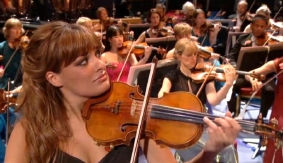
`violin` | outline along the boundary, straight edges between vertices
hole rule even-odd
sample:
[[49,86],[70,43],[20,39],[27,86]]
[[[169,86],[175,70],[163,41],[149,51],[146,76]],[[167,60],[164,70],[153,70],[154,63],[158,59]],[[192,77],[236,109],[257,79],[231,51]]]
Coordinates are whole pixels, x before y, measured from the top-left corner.
[[264,32],[262,35],[256,38],[256,45],[259,46],[263,46],[267,45],[274,44],[278,43],[279,41],[275,39],[276,37],[271,34],[267,32]]
[[158,26],[153,28],[152,27],[152,32],[153,34],[158,36],[159,37],[166,37],[166,36],[174,34],[174,33],[171,29],[173,28],[166,26],[167,25],[163,22],[160,22]]
[[[86,102],[82,111],[82,115],[85,121],[87,131],[97,145],[102,145],[112,148],[119,145],[130,145],[132,140],[135,136],[139,122],[140,114],[144,99],[137,86],[131,86],[121,82],[113,82],[110,89],[101,96],[91,98]],[[157,144],[164,145],[172,148],[181,149],[187,148],[195,144],[200,138],[205,126],[202,118],[206,116],[212,120],[214,120],[218,116],[206,114],[205,110],[201,101],[194,95],[188,92],[175,92],[173,93],[169,93],[160,98],[149,98],[149,102],[146,108],[145,122],[142,131],[141,138],[153,139]],[[243,120],[238,120],[244,132],[251,132],[278,140],[274,142],[279,142],[283,137],[282,131],[276,127],[278,125],[270,125],[262,124],[262,120],[257,123]],[[180,100],[181,97],[187,100]]]
[[4,107],[8,105],[8,104],[12,105],[16,105],[17,103],[17,98],[14,97],[13,94],[8,94],[8,92],[7,92],[2,89],[0,89],[0,113],[1,114],[7,111],[5,110],[8,108]]
[[[140,56],[144,55],[146,45],[147,46],[148,46],[146,42],[142,42],[144,43],[140,43],[135,45],[134,46],[131,51],[132,54],[133,52],[136,56]],[[126,57],[128,53],[128,47],[132,46],[133,42],[131,41],[125,41],[122,46],[123,47],[118,48],[118,54],[122,56],[122,57]],[[166,54],[166,50],[162,48],[152,47],[152,49],[157,51],[159,53],[157,54],[162,54],[162,55]]]
[[[205,62],[199,62],[195,67],[191,75],[192,80],[197,83],[202,83],[207,77],[207,80],[213,80],[221,82],[225,82],[226,80],[225,76],[224,71],[226,65],[222,65],[219,67],[214,67],[210,65],[212,64]],[[265,75],[252,73],[249,72],[236,70],[236,73],[240,75],[248,75],[253,78],[258,79],[258,81],[262,81],[265,80]],[[212,72],[210,73],[209,73],[210,71]],[[208,77],[206,76],[209,75]],[[212,71],[210,70],[212,69]]]
[[13,48],[16,49],[16,48],[23,49],[27,47],[29,43],[29,39],[28,36],[24,35],[25,36],[21,36],[20,38],[15,39],[15,40],[12,44]]

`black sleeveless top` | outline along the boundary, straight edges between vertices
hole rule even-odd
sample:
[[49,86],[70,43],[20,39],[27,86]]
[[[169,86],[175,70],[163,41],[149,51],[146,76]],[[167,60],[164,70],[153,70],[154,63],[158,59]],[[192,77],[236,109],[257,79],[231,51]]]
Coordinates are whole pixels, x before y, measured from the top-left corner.
[[[183,74],[179,68],[177,69],[172,71],[168,73],[165,77],[168,78],[171,83],[172,86],[170,92],[184,91],[189,92],[188,80],[190,83],[192,91],[193,94],[196,95],[202,84],[203,83],[197,83],[193,82],[191,78]],[[214,81],[207,81],[202,89],[203,89],[199,95],[199,98],[203,105],[204,104],[205,104],[207,99],[206,97],[205,88],[208,83]]]
[[[111,163],[115,162],[120,163],[129,163],[131,159],[132,151],[133,146],[125,146],[124,145],[116,147],[109,152],[99,163]],[[75,157],[70,155],[63,151],[59,150],[55,163],[86,163],[81,160]]]

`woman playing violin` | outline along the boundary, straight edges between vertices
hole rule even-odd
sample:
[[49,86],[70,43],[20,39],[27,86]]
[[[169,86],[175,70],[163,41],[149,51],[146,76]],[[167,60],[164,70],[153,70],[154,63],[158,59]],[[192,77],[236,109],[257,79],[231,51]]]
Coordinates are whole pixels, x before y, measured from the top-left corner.
[[[93,24],[91,19],[87,17],[81,17],[76,21],[76,25],[77,24],[84,26],[90,30],[94,31],[93,30]],[[101,53],[104,52],[105,47],[102,42],[102,34],[99,32],[95,32],[96,36],[101,40],[100,43],[101,41],[101,46],[100,46],[101,48],[99,50]]]
[[[283,116],[282,107],[283,103],[282,99],[283,93],[283,74],[281,73],[277,78],[277,83],[276,87],[274,103],[273,103],[271,116],[270,117],[270,121],[272,118],[276,118],[279,122],[277,127],[281,130],[283,126]],[[275,148],[274,141],[268,138],[268,142],[264,157],[264,163],[282,163],[283,161],[282,151],[282,147],[277,150]],[[270,61],[265,64],[259,68],[256,69],[251,71],[257,73],[266,75],[269,74],[273,72],[277,73],[283,70],[283,56],[282,58],[278,58],[272,61]],[[245,76],[246,80],[250,81],[251,84],[254,91],[261,89],[262,85],[262,83],[256,79],[250,78],[250,76]],[[271,161],[274,159],[274,162]]]
[[198,37],[198,42],[199,42],[201,46],[210,46],[215,44],[217,40],[216,41],[218,33],[220,30],[219,24],[217,24],[213,25],[206,20],[204,11],[201,9],[196,9],[193,15],[194,21],[193,26],[192,35]]
[[[14,80],[16,77],[18,73],[17,73],[20,67],[20,63],[22,55],[21,56],[22,41],[24,37],[26,40],[26,36],[22,37],[24,31],[22,23],[17,19],[13,18],[9,18],[5,23],[3,30],[4,36],[7,40],[0,43],[0,53],[3,57],[3,60],[0,61],[0,66],[1,64],[0,71],[0,88],[5,89],[7,89],[8,81],[8,79]],[[16,54],[12,57],[13,52],[14,53]],[[11,59],[10,63],[8,63],[10,59]],[[17,83],[20,84],[21,82]]]
[[148,13],[147,22],[150,23],[150,28],[143,32],[139,37],[136,42],[139,43],[144,42],[146,38],[152,38],[163,37],[162,32],[161,34],[161,30],[164,26],[165,28],[165,23],[160,21],[161,17],[161,16],[159,12],[155,9],[151,9]]
[[[107,29],[106,34],[106,38],[109,42],[111,47],[110,51],[108,51],[102,54],[100,58],[101,58],[101,60],[107,64],[107,71],[109,76],[112,81],[116,81],[118,78],[122,70],[122,73],[119,81],[126,82],[127,82],[128,74],[131,66],[133,66],[146,63],[148,59],[151,54],[152,48],[147,46],[148,47],[145,47],[144,57],[138,62],[136,56],[132,53],[128,54],[130,55],[127,61],[126,60],[127,53],[128,53],[131,47],[131,44],[125,45],[124,47],[123,33],[121,29],[116,26],[111,26]],[[122,69],[124,64],[126,64],[125,65],[124,69]],[[119,53],[123,53],[124,54],[119,54]]]
[[[102,146],[96,145],[88,133],[85,122],[82,116],[82,110],[85,102],[91,97],[96,97],[101,95],[110,88],[110,84],[105,65],[102,61],[95,57],[94,53],[98,40],[93,34],[82,27],[75,24],[69,24],[62,22],[52,22],[38,28],[32,37],[23,57],[22,64],[24,75],[24,80],[22,88],[23,101],[19,107],[22,115],[12,132],[7,148],[5,162],[14,163],[24,163],[35,162],[46,163],[53,162],[84,163],[82,162],[92,163],[129,162],[132,150],[131,146],[118,146],[109,152]],[[216,154],[227,146],[233,143],[241,128],[237,122],[229,117],[224,118],[216,118],[215,121],[221,126],[217,126],[214,122],[204,118],[210,132],[210,137],[202,152],[194,158],[191,162],[198,163],[211,162]],[[141,147],[146,152],[146,158],[149,163],[159,163],[161,162],[172,163],[176,162],[169,148],[158,146],[153,140],[145,141],[141,140]],[[111,128],[105,128],[105,130],[111,130]],[[59,46],[64,48],[55,48]]]
[[108,27],[112,25],[113,23],[113,18],[109,17],[108,14],[108,10],[107,12],[106,8],[102,7],[99,7],[96,12],[96,15],[99,20],[99,23],[97,24],[93,27],[95,31],[102,32],[106,31]]
[[[196,95],[202,84],[195,83],[192,79],[192,74],[197,63],[197,59],[198,49],[197,45],[192,41],[186,38],[183,38],[178,41],[175,46],[175,53],[176,57],[180,62],[180,68],[168,73],[166,77],[164,78],[162,86],[158,96],[162,97],[164,93],[179,91],[188,91]],[[235,70],[232,66],[228,65],[225,69],[225,73],[226,81],[225,85],[217,92],[216,92],[213,80],[205,83],[204,90],[200,93],[199,97],[202,103],[205,104],[207,99],[211,105],[216,105],[220,103],[226,96],[229,90],[237,76]]]

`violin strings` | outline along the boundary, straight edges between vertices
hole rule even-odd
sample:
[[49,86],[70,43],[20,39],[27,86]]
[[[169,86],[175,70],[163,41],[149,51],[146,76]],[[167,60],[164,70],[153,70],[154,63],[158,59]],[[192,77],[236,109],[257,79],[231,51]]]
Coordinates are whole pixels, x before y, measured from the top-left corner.
[[[193,124],[197,122],[203,124],[203,117],[205,117],[205,116],[212,120],[213,120],[216,118],[222,118],[224,117],[217,116],[190,110],[187,110],[176,108],[165,106],[150,104],[152,106],[147,108],[147,112],[150,113],[149,115],[152,113],[162,114],[165,115],[174,116],[178,118],[185,118],[187,122],[189,118]],[[243,120],[237,120],[244,130],[248,130],[253,131],[256,123],[254,122]],[[120,103],[118,108],[119,112],[123,112],[131,110],[132,103],[128,105],[125,105],[124,103]],[[138,107],[134,109],[134,114],[140,114],[140,110]],[[158,107],[164,107],[160,110],[162,111],[156,111],[156,109],[153,109],[151,108],[153,106]],[[95,105],[98,106],[107,106],[106,108],[110,109],[108,106],[111,106],[109,105]],[[139,106],[139,104],[136,104],[136,106]],[[127,103],[131,103],[129,102],[124,102]],[[159,110],[161,109],[159,108],[158,108]],[[136,102],[139,103],[141,102]],[[146,116],[149,117],[151,116]]]

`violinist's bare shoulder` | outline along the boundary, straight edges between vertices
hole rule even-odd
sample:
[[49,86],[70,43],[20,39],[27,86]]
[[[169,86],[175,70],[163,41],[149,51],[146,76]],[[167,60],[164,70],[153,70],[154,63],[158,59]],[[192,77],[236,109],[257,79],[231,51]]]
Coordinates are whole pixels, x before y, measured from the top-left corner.
[[[24,121],[22,120],[20,121],[18,121],[13,129],[13,130],[9,139],[9,140],[8,144],[6,148],[5,163],[17,163],[19,162],[24,163],[28,163],[30,162],[27,156],[27,154],[25,148],[19,148],[19,146],[21,147],[25,147],[26,145],[26,139],[25,134],[26,132],[23,126],[24,125]],[[16,153],[18,154],[15,154]]]
[[174,56],[175,48],[174,48],[169,51],[168,52],[166,55],[166,59],[171,59],[176,58]]

